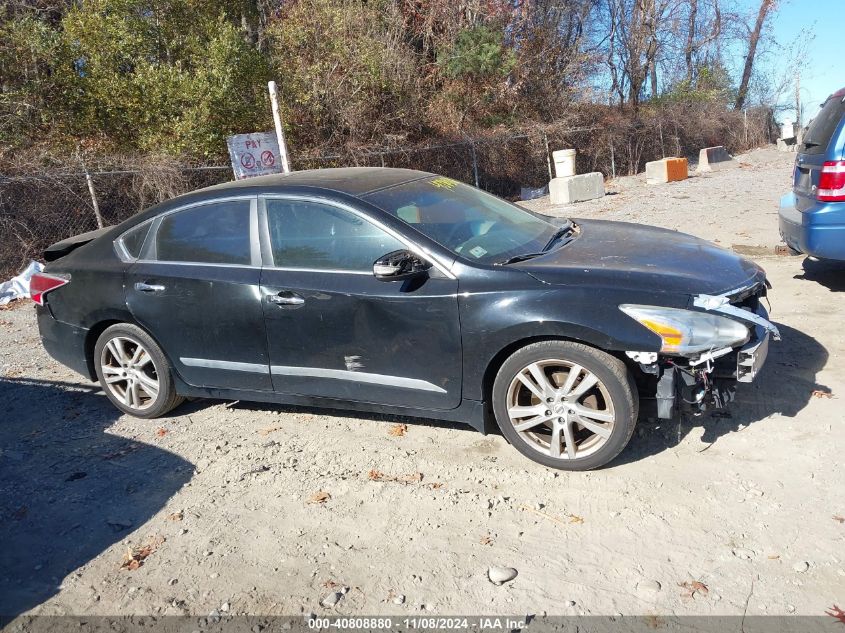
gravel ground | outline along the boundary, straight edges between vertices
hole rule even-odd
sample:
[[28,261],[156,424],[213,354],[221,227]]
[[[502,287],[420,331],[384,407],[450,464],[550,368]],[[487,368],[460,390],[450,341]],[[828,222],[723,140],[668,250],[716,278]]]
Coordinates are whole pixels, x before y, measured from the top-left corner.
[[723,171],[696,174],[692,169],[688,180],[660,185],[646,185],[645,174],[617,179],[606,184],[606,198],[570,205],[551,205],[548,197],[522,203],[526,207],[543,213],[570,217],[595,218],[653,224],[693,234],[749,255],[770,254],[780,241],[777,224],[778,199],[791,187],[790,180],[795,154],[779,152],[772,148],[755,150],[737,157],[734,168]]
[[[772,316],[782,329],[783,341],[772,346],[767,366],[753,385],[741,385],[731,413],[666,424],[642,421],[628,449],[608,468],[590,473],[554,472],[524,459],[499,436],[482,436],[462,426],[424,420],[217,401],[192,401],[162,420],[142,421],[119,414],[96,388],[50,359],[40,347],[31,303],[0,311],[0,448],[0,613],[77,614],[447,614],[822,614],[845,597],[845,476],[839,466],[845,447],[843,424],[845,272],[794,257],[758,257],[773,281]],[[731,245],[771,249],[777,244],[775,199],[788,185],[791,157],[766,149],[740,157],[743,167],[661,187],[645,187],[642,176],[619,179],[609,187],[618,194],[568,210],[533,201],[530,206],[548,212],[649,222],[688,231]],[[490,567],[513,567],[519,575],[499,586],[489,581]]]

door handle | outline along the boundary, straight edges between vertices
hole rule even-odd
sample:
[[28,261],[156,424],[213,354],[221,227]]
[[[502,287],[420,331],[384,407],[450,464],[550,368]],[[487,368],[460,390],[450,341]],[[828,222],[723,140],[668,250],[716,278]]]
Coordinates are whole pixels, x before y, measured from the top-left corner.
[[135,290],[142,292],[149,293],[156,292],[160,292],[165,290],[165,286],[158,284],[149,284],[145,282],[138,282],[134,284]]
[[285,291],[274,295],[268,295],[267,300],[274,304],[282,306],[299,306],[305,304],[305,299],[295,293],[289,291]]

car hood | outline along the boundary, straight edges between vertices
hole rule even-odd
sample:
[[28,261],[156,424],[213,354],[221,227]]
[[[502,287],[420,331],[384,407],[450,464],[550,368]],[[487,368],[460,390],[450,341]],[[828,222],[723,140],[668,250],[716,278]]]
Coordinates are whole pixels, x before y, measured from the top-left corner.
[[658,292],[719,295],[747,285],[765,281],[765,273],[757,264],[709,242],[683,233],[656,227],[624,222],[589,220],[575,220],[581,232],[573,241],[542,256],[515,264],[514,267],[523,270],[542,282],[560,285],[586,285]]

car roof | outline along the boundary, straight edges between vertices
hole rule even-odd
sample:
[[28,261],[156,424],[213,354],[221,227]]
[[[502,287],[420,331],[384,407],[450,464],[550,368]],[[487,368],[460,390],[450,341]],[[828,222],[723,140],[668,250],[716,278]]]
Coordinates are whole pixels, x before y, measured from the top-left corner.
[[408,169],[376,167],[344,167],[296,171],[285,174],[261,176],[216,185],[199,190],[203,192],[224,192],[229,190],[233,192],[245,189],[263,189],[314,188],[334,191],[357,197],[371,192],[407,182],[417,180],[434,175],[430,173]]

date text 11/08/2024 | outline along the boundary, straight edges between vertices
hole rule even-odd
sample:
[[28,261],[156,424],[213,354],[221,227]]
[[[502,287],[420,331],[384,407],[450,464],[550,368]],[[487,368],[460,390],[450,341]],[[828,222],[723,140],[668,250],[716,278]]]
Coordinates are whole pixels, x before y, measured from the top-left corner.
[[479,617],[475,618],[457,617],[418,617],[403,618],[395,621],[388,617],[343,617],[341,618],[309,618],[308,627],[313,630],[346,629],[389,630],[395,627],[399,629],[453,630],[510,631],[523,628],[526,624],[525,620],[517,617]]

